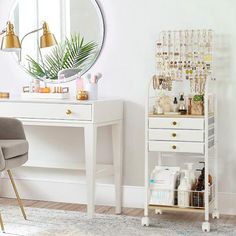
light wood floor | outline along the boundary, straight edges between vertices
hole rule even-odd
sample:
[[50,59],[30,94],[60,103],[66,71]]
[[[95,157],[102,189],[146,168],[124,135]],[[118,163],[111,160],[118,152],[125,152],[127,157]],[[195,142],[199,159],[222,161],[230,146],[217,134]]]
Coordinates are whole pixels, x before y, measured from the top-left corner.
[[[43,208],[60,210],[77,211],[82,212],[86,212],[86,205],[80,204],[63,203],[55,202],[42,201],[30,200],[23,200],[23,202],[24,206],[28,207]],[[153,217],[162,217],[166,219],[178,220],[199,221],[203,221],[203,214],[199,213],[195,213],[173,212],[164,212],[164,214],[160,216],[155,216],[155,215],[154,211],[150,211],[150,216]],[[133,208],[123,208],[122,213],[123,215],[141,217],[143,216],[143,209]],[[218,221],[219,223],[226,224],[236,224],[236,216],[225,215],[221,215],[219,220]],[[111,214],[115,214],[115,210],[114,207],[106,206],[96,206],[96,213]],[[17,202],[15,199],[5,198],[0,198],[0,204],[2,205],[6,205],[17,206]]]

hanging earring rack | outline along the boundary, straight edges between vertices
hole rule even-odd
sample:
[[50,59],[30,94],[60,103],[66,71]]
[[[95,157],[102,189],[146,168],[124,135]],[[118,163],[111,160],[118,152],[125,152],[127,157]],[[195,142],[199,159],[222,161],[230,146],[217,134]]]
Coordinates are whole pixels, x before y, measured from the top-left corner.
[[[145,199],[144,216],[142,219],[142,226],[149,226],[149,209],[155,209],[155,214],[160,214],[165,211],[200,212],[204,214],[204,222],[202,222],[202,229],[205,233],[210,231],[210,213],[212,213],[212,217],[219,219],[218,202],[218,175],[217,158],[218,154],[217,147],[217,100],[215,79],[213,78],[213,34],[212,30],[182,30],[178,31],[162,31],[157,42],[156,59],[157,73],[149,80],[145,119]],[[182,207],[177,204],[164,205],[151,202],[151,191],[158,191],[166,193],[178,193],[179,189],[152,189],[150,179],[151,169],[150,152],[155,152],[158,166],[165,166],[165,159],[169,157],[174,158],[193,158],[193,163],[203,160],[205,164],[204,175],[213,177],[213,182],[210,186],[207,177],[204,179],[204,186],[209,186],[198,192],[191,189],[188,195],[200,194],[204,199],[204,204],[196,206],[190,202],[188,206]],[[191,94],[202,95],[202,107],[203,111],[201,115],[185,114],[185,115],[169,113],[154,113],[153,106],[157,111],[161,104],[163,96],[167,100],[168,96],[162,95],[167,92],[173,95],[173,82],[188,81],[190,86],[189,89]],[[194,100],[190,97],[191,102]],[[154,102],[158,103],[157,107]],[[199,136],[195,136],[197,132]]]
[[191,92],[197,94],[203,94],[204,89],[207,77],[211,77],[212,71],[212,42],[213,34],[212,30],[187,30],[181,31],[162,31],[160,34],[160,38],[157,43],[156,62],[157,60],[157,73],[153,78],[155,86],[154,89],[159,89],[171,91],[173,81],[178,81],[189,80]]

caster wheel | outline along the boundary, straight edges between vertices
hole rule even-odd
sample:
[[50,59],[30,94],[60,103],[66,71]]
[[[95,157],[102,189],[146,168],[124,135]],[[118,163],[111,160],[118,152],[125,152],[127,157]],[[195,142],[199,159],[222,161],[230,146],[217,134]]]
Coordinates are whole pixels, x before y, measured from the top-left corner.
[[220,218],[219,211],[218,210],[214,210],[212,214],[212,218],[215,219],[219,219]]
[[202,225],[202,231],[205,232],[210,232],[210,223],[208,222],[203,222]]
[[155,209],[155,214],[160,215],[162,215],[162,210],[159,209]]
[[143,225],[141,226],[147,226],[148,228],[149,224],[149,217],[143,217],[142,220],[141,224]]

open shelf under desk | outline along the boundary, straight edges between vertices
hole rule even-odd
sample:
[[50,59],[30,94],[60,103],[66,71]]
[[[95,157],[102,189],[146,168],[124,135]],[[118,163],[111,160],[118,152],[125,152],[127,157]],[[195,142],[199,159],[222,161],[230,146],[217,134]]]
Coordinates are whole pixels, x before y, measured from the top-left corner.
[[[84,171],[86,170],[85,163],[60,163],[54,164],[56,163],[47,163],[33,162],[28,161],[27,163],[23,165],[23,167],[40,168],[56,169],[67,170],[73,170]],[[96,167],[96,177],[101,177],[111,175],[115,174],[114,173],[114,169],[112,164],[97,164]]]

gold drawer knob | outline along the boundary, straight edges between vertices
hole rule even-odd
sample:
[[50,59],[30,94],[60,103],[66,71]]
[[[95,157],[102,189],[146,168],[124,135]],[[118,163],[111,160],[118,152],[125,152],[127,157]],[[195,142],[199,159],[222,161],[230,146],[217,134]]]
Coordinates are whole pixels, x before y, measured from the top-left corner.
[[177,136],[176,133],[172,133],[172,137],[176,137]]
[[172,123],[174,126],[178,124],[177,123],[176,121],[172,121],[174,122]]
[[174,149],[178,148],[174,145],[172,147],[172,149],[176,150]]
[[67,109],[66,113],[67,115],[71,115],[72,113],[73,112],[69,109]]

